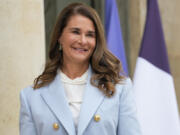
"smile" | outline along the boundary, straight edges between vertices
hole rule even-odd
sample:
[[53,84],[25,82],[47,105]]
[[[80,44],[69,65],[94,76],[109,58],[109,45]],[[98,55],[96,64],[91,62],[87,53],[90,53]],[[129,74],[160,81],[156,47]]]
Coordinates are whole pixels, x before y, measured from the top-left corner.
[[73,49],[77,51],[84,52],[88,51],[88,49],[82,48],[78,48],[72,47]]

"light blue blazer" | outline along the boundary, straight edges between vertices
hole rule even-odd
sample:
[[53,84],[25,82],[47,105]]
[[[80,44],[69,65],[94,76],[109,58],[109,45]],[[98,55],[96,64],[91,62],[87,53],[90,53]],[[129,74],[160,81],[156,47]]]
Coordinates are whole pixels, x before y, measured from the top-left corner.
[[[60,79],[60,75],[58,74],[53,82],[46,86],[35,90],[31,87],[28,87],[21,91],[20,96],[21,105],[20,114],[20,135],[141,135],[140,129],[136,115],[136,110],[133,92],[131,83],[130,79],[127,79],[121,84],[116,85],[116,92],[114,96],[110,98],[106,97],[102,92],[95,87],[90,84],[91,71],[89,70],[88,78],[88,82],[85,89],[83,98],[83,102],[81,106],[80,116],[78,125],[77,129],[75,128],[72,116],[65,94],[63,86]],[[100,116],[100,119],[97,123],[94,119],[95,114]],[[58,130],[53,128],[54,123],[57,123],[59,126]]]

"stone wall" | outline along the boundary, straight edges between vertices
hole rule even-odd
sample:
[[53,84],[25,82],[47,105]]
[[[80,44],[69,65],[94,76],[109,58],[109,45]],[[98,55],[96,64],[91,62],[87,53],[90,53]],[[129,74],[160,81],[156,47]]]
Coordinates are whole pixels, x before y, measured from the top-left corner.
[[44,11],[43,0],[0,0],[0,135],[19,135],[19,93],[21,89],[31,84],[32,84],[33,80],[40,72],[45,60],[44,24]]

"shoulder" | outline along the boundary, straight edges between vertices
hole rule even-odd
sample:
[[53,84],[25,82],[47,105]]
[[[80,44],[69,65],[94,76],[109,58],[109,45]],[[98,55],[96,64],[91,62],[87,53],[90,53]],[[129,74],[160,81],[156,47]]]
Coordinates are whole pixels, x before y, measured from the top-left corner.
[[125,79],[120,82],[118,82],[124,84],[124,86],[128,85],[132,85],[132,81],[131,81],[130,77],[126,77]]
[[25,88],[20,91],[20,98],[24,98],[28,100],[30,100],[40,95],[41,92],[45,89],[47,89],[47,86],[41,88],[35,89],[34,90],[33,86],[29,86]]
[[131,95],[133,94],[132,83],[131,79],[128,77],[127,77],[121,81],[117,84],[116,85],[116,93],[121,97]]
[[20,92],[20,93],[27,94],[34,92],[34,90],[33,86],[29,86],[25,88],[23,88]]
[[27,87],[26,87],[21,90],[20,93],[27,95],[35,93],[37,93],[43,89],[43,86],[42,88],[34,89],[32,85]]
[[117,82],[116,87],[117,91],[119,89],[123,89],[124,90],[125,89],[132,88],[132,82],[130,78],[128,77],[125,78],[118,83]]

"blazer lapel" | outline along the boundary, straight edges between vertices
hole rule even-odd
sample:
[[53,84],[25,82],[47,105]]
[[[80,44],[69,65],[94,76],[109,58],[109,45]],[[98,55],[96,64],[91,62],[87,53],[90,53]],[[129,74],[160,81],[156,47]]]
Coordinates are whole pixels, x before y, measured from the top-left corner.
[[89,69],[88,78],[87,84],[86,87],[83,98],[83,102],[81,106],[80,117],[79,116],[78,129],[78,135],[82,135],[84,131],[88,125],[88,124],[94,115],[96,111],[102,102],[105,96],[102,93],[99,89],[94,86],[91,85],[90,80],[92,73],[91,69]]
[[61,123],[64,127],[69,135],[75,135],[75,129],[71,112],[69,108],[68,102],[67,102],[63,86],[61,83],[60,77],[57,73],[55,80],[48,86],[47,85],[47,89],[44,89],[41,94],[42,97],[52,111],[60,121]]

